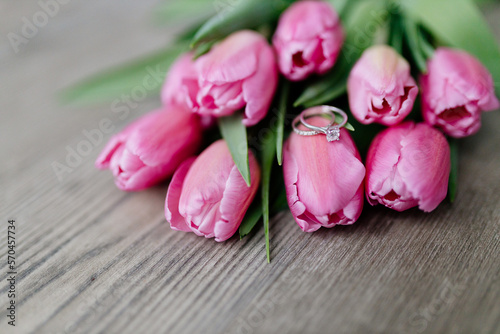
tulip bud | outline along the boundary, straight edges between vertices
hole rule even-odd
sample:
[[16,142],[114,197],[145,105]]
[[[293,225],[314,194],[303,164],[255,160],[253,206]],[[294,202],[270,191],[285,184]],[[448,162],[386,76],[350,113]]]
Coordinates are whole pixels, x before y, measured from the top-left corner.
[[379,203],[397,211],[403,211],[418,205],[420,209],[426,212],[433,211],[446,196],[450,171],[450,149],[447,141],[443,134],[437,130],[424,123],[405,122],[397,126],[386,129],[377,135],[371,145],[367,157],[366,165],[367,169],[366,186],[366,192],[367,198],[372,205]]
[[464,51],[445,48],[439,48],[428,62],[428,73],[421,77],[423,117],[428,124],[438,127],[446,134],[456,138],[466,137],[477,132],[481,125],[481,112],[494,110],[500,107],[499,102],[495,95],[493,81],[490,73],[476,58]]
[[278,62],[281,73],[288,79],[294,81],[303,80],[312,73],[323,74],[332,68],[341,50],[344,38],[344,33],[337,14],[334,9],[329,3],[321,1],[299,1],[290,6],[281,16],[273,40],[273,44],[278,56]]
[[[190,92],[197,90],[198,84],[198,75],[193,58],[194,56],[192,52],[188,52],[181,55],[172,65],[166,77],[166,79],[161,91],[161,97],[163,105],[167,108],[171,106],[178,106],[184,109],[192,109],[193,105],[189,97]],[[200,118],[201,126],[205,129],[211,128],[216,122],[215,118],[211,116],[201,116]]]
[[196,87],[197,85],[198,76],[193,59],[194,56],[192,52],[188,52],[181,55],[171,66],[161,91],[161,97],[162,101],[165,106],[170,106],[174,105],[188,108],[192,107],[186,103],[189,101],[186,96],[190,93],[188,87],[192,86]]
[[[248,127],[256,124],[265,117],[272,101],[278,80],[277,67],[273,50],[264,37],[253,31],[245,30],[233,33],[221,42],[212,47],[211,51],[196,60],[193,65],[185,58],[180,59],[175,70],[171,70],[172,80],[168,79],[164,91],[165,101],[176,100],[175,94],[179,93],[180,97],[191,110],[201,115],[218,117],[230,115],[244,107],[244,118],[243,123]],[[193,79],[196,71],[196,80]]]
[[232,159],[230,152],[224,139],[213,143],[195,159],[190,159],[184,162],[175,173],[169,186],[165,204],[165,216],[173,230],[192,232],[198,235],[208,238],[214,237],[219,242],[229,239],[237,230],[258,189],[260,178],[260,171],[258,163],[252,153],[249,154],[249,162],[251,181],[252,186],[248,187]]
[[[320,135],[310,136],[302,136],[292,132],[284,146],[284,152],[283,169],[288,203],[291,211],[297,223],[304,232],[311,232],[318,230],[321,226],[330,228],[338,224],[345,225],[354,223],[360,216],[363,205],[363,182],[365,175],[365,168],[362,163],[357,149],[347,130],[342,127],[339,141],[328,142],[325,136]],[[310,124],[324,127],[326,119],[318,117],[307,119]]]
[[137,120],[120,133],[112,137],[97,159],[96,167],[100,169],[110,169],[114,175],[116,186],[122,190],[131,191],[140,190],[151,186],[171,176],[180,163],[190,156],[195,154],[201,143],[201,136],[202,132],[198,116],[177,107],[171,107],[168,111],[164,110],[149,113]]
[[411,112],[418,90],[415,80],[410,76],[410,67],[407,61],[398,54],[393,48],[383,45],[375,45],[364,51],[361,57],[356,63],[349,76],[347,86],[350,109],[354,117],[363,124],[378,123],[388,126],[398,124]]

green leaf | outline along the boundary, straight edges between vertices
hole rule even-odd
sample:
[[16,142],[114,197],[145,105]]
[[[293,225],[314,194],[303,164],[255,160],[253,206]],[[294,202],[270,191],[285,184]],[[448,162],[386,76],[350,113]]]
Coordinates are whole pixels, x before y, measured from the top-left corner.
[[262,206],[260,200],[254,200],[254,201],[247,211],[243,220],[239,228],[239,234],[241,239],[250,233],[256,225],[262,216]]
[[452,203],[455,201],[457,188],[458,176],[458,141],[455,139],[449,139],[450,148],[451,166],[450,174],[449,179],[449,185],[448,194],[450,202]]
[[377,0],[360,1],[347,12],[343,20],[344,30],[346,34],[344,46],[335,66],[331,72],[319,78],[313,83],[309,85],[294,103],[296,107],[300,105],[307,107],[324,104],[344,94],[346,90],[346,83],[349,72],[361,55],[364,50],[372,45],[374,37],[377,31],[373,27],[379,28],[383,27],[388,17],[388,12],[385,8],[385,1]]
[[[256,227],[258,222],[262,216],[263,212],[262,211],[263,208],[261,196],[256,196],[256,197],[247,211],[240,226],[239,230],[240,240],[247,235]],[[270,215],[274,215],[288,208],[288,205],[285,188],[280,182],[279,185],[275,183],[273,184],[275,188],[275,192],[270,191],[270,199],[271,197],[275,200],[271,201],[272,205],[270,207]]]
[[[500,82],[500,66],[497,65],[500,58],[500,51],[495,37],[489,28],[477,6],[472,0],[405,0],[400,2],[406,14],[422,24],[430,32],[440,40],[449,46],[463,49],[474,55],[489,69],[496,83]],[[497,93],[500,92],[500,86],[497,84]]]
[[196,59],[205,54],[209,52],[213,45],[217,43],[219,41],[217,40],[212,40],[214,41],[204,42],[200,43],[196,49],[194,53],[194,59]]
[[271,129],[270,135],[263,138],[262,145],[261,155],[262,165],[262,181],[261,186],[262,206],[265,236],[266,247],[266,251],[268,263],[270,263],[270,254],[269,231],[269,217],[270,219],[269,201],[270,183],[272,168],[276,151],[276,144],[277,140],[276,129]]
[[284,135],[284,129],[285,117],[287,109],[287,105],[289,93],[289,82],[285,81],[283,84],[280,99],[278,111],[278,118],[276,132],[276,151],[278,163],[281,167],[282,163],[283,153],[282,154]]
[[339,59],[337,64],[332,71],[328,73],[311,84],[308,85],[302,93],[293,104],[294,107],[303,106],[313,106],[318,104],[314,104],[317,100],[322,101],[324,95],[329,94],[333,90],[336,84],[345,87],[345,83],[342,83],[341,80],[345,75],[346,71],[342,64],[338,65],[343,59]]
[[132,63],[104,73],[92,77],[61,92],[60,96],[63,102],[68,103],[86,104],[96,102],[109,101],[123,94],[131,95],[136,88],[146,92],[147,95],[153,95],[158,93],[164,81],[165,76],[170,66],[179,55],[179,54],[187,49],[187,44],[178,44],[169,47],[157,53],[135,61]]
[[[317,94],[308,100],[304,100],[303,106],[307,108],[319,105],[322,105],[337,98],[341,96],[347,92],[347,83],[346,85],[347,76],[342,76],[342,77],[337,84],[332,86],[327,90],[321,93],[319,91],[314,94]],[[295,103],[300,102],[299,100]]]
[[344,127],[348,130],[352,132],[356,131],[355,130],[355,128],[348,122],[347,122]]
[[181,42],[185,42],[190,43],[190,42],[194,37],[197,32],[201,27],[204,23],[204,21],[202,22],[198,22],[190,26],[189,26],[182,32],[177,36],[176,41]]
[[[340,124],[344,120],[343,116],[336,114],[335,115],[335,123]],[[348,121],[344,126],[346,129],[354,133],[355,129]]]
[[232,115],[218,118],[219,129],[228,146],[234,161],[243,178],[249,187],[251,183],[249,167],[248,148],[246,129],[242,122],[243,118],[241,112],[237,112]]
[[191,43],[193,47],[202,42],[217,39],[221,39],[236,31],[244,29],[254,29],[261,25],[277,20],[281,13],[294,0],[240,0],[235,3],[226,2],[226,6],[222,6],[217,10],[217,14],[210,19],[198,30]]

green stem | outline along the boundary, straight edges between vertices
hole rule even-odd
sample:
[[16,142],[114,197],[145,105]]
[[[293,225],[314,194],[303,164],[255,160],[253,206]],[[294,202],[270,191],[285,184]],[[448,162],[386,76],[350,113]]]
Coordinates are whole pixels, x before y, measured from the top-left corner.
[[420,28],[419,30],[419,34],[418,32],[420,45],[422,52],[425,54],[425,58],[428,59],[432,58],[434,54],[435,50],[435,49],[431,44],[426,38]]
[[279,104],[278,117],[277,127],[276,132],[277,132],[276,145],[276,150],[278,163],[281,167],[282,163],[282,156],[283,158],[282,152],[284,136],[284,126],[285,116],[287,109],[288,100],[289,92],[289,87],[290,85],[288,81],[284,81],[282,88]]
[[402,54],[403,44],[403,33],[402,20],[400,15],[396,14],[394,14],[391,19],[390,26],[390,33],[389,44],[400,54]]
[[409,48],[413,56],[415,62],[422,73],[426,73],[427,71],[426,60],[423,54],[419,44],[419,39],[420,41],[418,29],[416,22],[405,16],[404,21],[405,32],[407,37],[408,41]]

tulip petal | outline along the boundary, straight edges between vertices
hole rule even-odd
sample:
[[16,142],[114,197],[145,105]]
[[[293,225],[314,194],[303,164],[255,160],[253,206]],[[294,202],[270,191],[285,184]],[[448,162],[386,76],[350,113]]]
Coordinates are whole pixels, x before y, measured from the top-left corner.
[[297,40],[310,40],[325,31],[334,27],[340,22],[337,14],[333,9],[331,5],[325,2],[319,1],[301,1],[293,4],[282,14],[278,27],[280,38],[286,41]]
[[[345,207],[352,198],[363,180],[365,175],[365,169],[363,165],[345,145],[337,145],[338,143],[328,143],[323,136],[299,137],[297,135],[292,138],[291,144],[296,146],[302,153],[301,157],[297,161],[299,170],[297,184],[299,191],[299,197],[305,204],[310,212],[318,216],[327,213],[336,213]],[[352,140],[345,129],[341,129],[341,141],[348,141]],[[321,194],[322,200],[318,201],[318,194]]]
[[375,199],[379,195],[384,196],[393,190],[392,179],[395,170],[401,153],[401,147],[400,138],[410,132],[413,127],[412,123],[408,122],[392,128],[391,131],[387,130],[380,133],[373,141],[370,147],[367,157],[367,176],[366,181],[369,198]]
[[209,83],[201,87],[201,88],[197,97],[197,105],[199,105],[198,113],[202,115],[213,115],[217,117],[231,115],[236,110],[242,108],[245,104],[242,94],[242,82],[234,82],[232,83],[217,85]]
[[412,193],[414,198],[418,199],[419,208],[426,212],[433,211],[442,201],[446,196],[448,188],[448,180],[451,166],[450,157],[450,149],[445,137],[438,131],[425,124],[417,124],[414,130],[402,139],[401,161],[398,166],[399,173],[405,181],[408,191]]
[[120,162],[121,168],[125,171],[130,172],[134,172],[145,166],[142,160],[136,155],[132,154],[129,150],[125,149],[121,157]]
[[364,202],[364,183],[362,183],[358,189],[356,193],[349,203],[343,210],[343,219],[336,224],[342,225],[348,225],[352,224],[357,221],[361,214],[363,208]]
[[179,212],[185,219],[188,225],[194,233],[201,236],[212,237],[214,236],[213,230],[215,225],[215,221],[220,219],[221,214],[219,208],[229,174],[234,166],[233,161],[226,144],[223,140],[219,140],[208,147],[198,158],[191,167],[186,177],[179,203]]
[[181,194],[183,183],[188,172],[191,166],[195,160],[195,158],[189,158],[180,165],[174,174],[168,188],[165,204],[165,216],[170,225],[173,230],[189,232],[191,230],[186,223],[185,219],[180,215],[179,210],[179,202]]
[[300,200],[298,196],[297,184],[298,168],[295,158],[288,149],[289,143],[287,140],[283,153],[283,169],[286,189],[287,199],[291,212],[300,228],[305,232],[313,232],[319,229],[321,226],[318,222],[309,218],[305,215],[306,209],[305,205]]
[[123,145],[126,140],[126,133],[120,133],[119,134],[112,136],[108,143],[105,146],[101,152],[96,160],[95,164],[96,168],[103,170],[109,168],[112,158],[120,147]]
[[122,171],[117,175],[115,177],[115,183],[119,189],[126,191],[136,191],[140,190],[145,189],[156,184],[165,178],[165,175],[171,174],[171,167],[164,165],[153,167],[145,166],[136,171]]
[[197,67],[203,81],[210,82],[217,85],[232,82],[240,81],[254,74],[257,69],[257,65],[259,60],[255,51],[255,45],[266,41],[262,36],[255,32],[247,30],[243,30],[232,34],[225,39],[219,44],[212,48],[210,52],[200,57],[197,63]]
[[249,154],[249,160],[251,175],[251,187],[248,187],[236,166],[233,167],[228,177],[220,205],[219,209],[221,214],[220,220],[215,223],[214,233],[216,242],[220,242],[229,239],[237,230],[243,219],[248,208],[254,199],[260,180],[260,173],[257,162],[253,154]]
[[[171,106],[168,112],[163,111],[153,112],[145,116],[130,135],[127,142],[127,148],[133,154],[139,156],[144,163],[150,167],[154,167],[169,161],[178,159],[179,154],[183,156],[194,154],[197,147],[197,143],[201,141],[201,125],[200,127],[198,116],[190,113],[181,108]],[[170,145],[165,145],[166,141]]]
[[278,74],[274,56],[271,49],[266,47],[261,50],[262,55],[258,63],[258,69],[254,75],[243,81],[242,89],[243,91],[243,97],[247,104],[245,110],[243,124],[247,126],[251,126],[256,124],[265,117],[272,101],[278,82]]
[[339,55],[341,50],[340,48],[344,41],[344,34],[342,26],[340,24],[332,29],[338,33],[332,34],[330,30],[320,35],[322,42],[322,60],[319,64],[317,71],[318,74],[322,74],[332,68]]
[[193,60],[193,53],[189,52],[181,55],[172,65],[167,75],[166,80],[162,88],[161,95],[162,103],[167,106],[179,105],[180,106],[186,106],[192,90],[192,86],[186,85],[186,81],[188,83],[193,81],[197,82],[197,72]]

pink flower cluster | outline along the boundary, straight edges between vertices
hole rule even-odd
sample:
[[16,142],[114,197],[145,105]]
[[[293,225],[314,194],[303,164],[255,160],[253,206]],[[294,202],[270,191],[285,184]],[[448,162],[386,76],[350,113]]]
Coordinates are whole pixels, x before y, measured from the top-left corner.
[[[422,113],[426,123],[439,129],[447,135],[457,138],[465,137],[476,133],[481,125],[481,112],[494,110],[500,107],[499,102],[495,95],[493,81],[490,73],[477,59],[464,51],[441,47],[437,49],[433,57],[427,62],[428,72],[422,75],[420,79],[422,93]],[[375,45],[366,50],[353,68],[348,79],[348,93],[350,109],[354,117],[362,124],[377,123],[389,126],[402,122],[412,109],[418,90],[415,80],[411,77],[409,64],[392,47],[381,45]]]
[[[97,168],[111,170],[120,189],[134,191],[149,187],[171,177],[165,204],[165,215],[172,229],[190,232],[220,241],[227,240],[236,232],[259,187],[260,167],[253,153],[249,154],[251,185],[247,186],[234,163],[226,143],[222,139],[213,143],[196,157],[201,147],[203,130],[212,125],[215,118],[243,111],[243,125],[253,126],[265,117],[273,100],[278,81],[278,70],[287,80],[300,81],[314,74],[323,74],[333,67],[342,47],[344,34],[338,15],[330,4],[320,1],[298,1],[281,15],[271,46],[264,37],[256,32],[246,30],[233,33],[195,61],[191,52],[181,55],[170,69],[161,93],[163,108],[144,116],[112,138],[96,161]],[[373,141],[364,164],[352,138],[346,129],[341,129],[340,141],[328,143],[323,136],[302,136],[293,132],[284,144],[283,170],[288,203],[294,218],[303,231],[311,232],[321,228],[354,223],[360,217],[365,196],[372,205],[379,203],[400,212],[416,206],[427,212],[434,210],[446,196],[450,169],[450,149],[444,134],[457,138],[473,134],[479,130],[481,112],[499,108],[491,76],[478,60],[463,51],[440,48],[428,62],[428,72],[420,78],[424,123],[404,121],[413,108],[419,89],[411,75],[409,63],[389,46],[376,45],[366,50],[351,71],[347,82],[349,106],[353,116],[363,124],[378,123],[389,127],[377,135]],[[322,116],[308,120],[318,126],[324,126],[326,121]]]
[[348,79],[348,96],[350,108],[354,117],[363,124],[376,123],[391,126],[377,135],[370,147],[366,161],[367,171],[365,184],[367,200],[373,205],[379,203],[398,211],[402,211],[417,206],[424,211],[433,211],[446,196],[450,169],[450,150],[446,138],[438,129],[448,136],[459,138],[474,134],[480,127],[480,112],[497,109],[500,105],[495,95],[491,75],[477,59],[463,51],[446,48],[439,48],[428,62],[428,72],[420,77],[422,93],[422,112],[425,123],[402,122],[412,109],[418,90],[415,80],[411,77],[409,64],[392,47],[377,44],[367,49],[352,69]]

